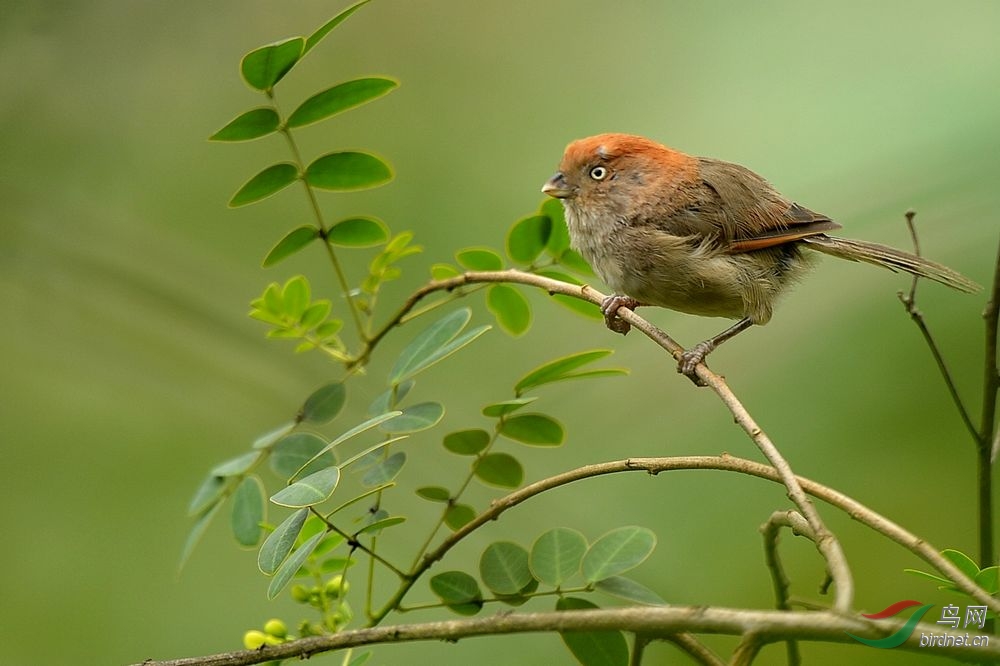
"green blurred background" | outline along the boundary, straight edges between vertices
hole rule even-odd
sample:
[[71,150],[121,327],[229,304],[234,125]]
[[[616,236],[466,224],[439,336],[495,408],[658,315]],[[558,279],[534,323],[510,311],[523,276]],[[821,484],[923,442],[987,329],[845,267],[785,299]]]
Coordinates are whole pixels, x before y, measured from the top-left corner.
[[[264,340],[264,327],[246,318],[247,304],[268,283],[305,271],[328,294],[333,282],[319,250],[262,271],[259,260],[284,231],[307,220],[304,198],[294,189],[248,209],[226,210],[226,199],[250,174],[287,155],[277,137],[242,145],[209,144],[205,138],[239,112],[263,102],[237,79],[239,57],[260,44],[310,31],[345,6],[339,2],[210,2],[5,2],[0,9],[0,296],[7,314],[0,329],[4,547],[0,549],[0,662],[7,664],[114,664],[235,649],[243,632],[276,615],[295,621],[300,609],[285,599],[268,603],[252,552],[237,550],[220,520],[180,576],[176,564],[187,531],[186,502],[206,470],[289,417],[308,392],[339,373],[319,356],[291,354],[291,345]],[[741,162],[765,175],[791,198],[842,221],[846,235],[908,247],[902,212],[916,207],[925,253],[985,284],[990,280],[1000,225],[1000,4],[992,2],[681,2],[376,0],[344,24],[279,86],[279,102],[287,110],[321,88],[358,75],[387,74],[402,80],[393,95],[299,133],[307,158],[343,146],[373,150],[393,162],[398,179],[384,189],[322,198],[328,214],[376,213],[396,230],[413,229],[428,251],[407,261],[405,279],[388,290],[387,305],[427,279],[427,267],[467,245],[500,246],[509,223],[534,210],[567,141],[606,130],[643,133],[686,151]],[[868,267],[828,260],[783,303],[772,323],[725,346],[711,358],[799,472],[848,493],[940,546],[976,552],[973,450],[921,339],[894,297],[909,279]],[[482,426],[479,406],[505,397],[520,374],[557,355],[606,345],[632,376],[545,389],[540,407],[564,421],[570,437],[561,450],[522,450],[529,481],[588,462],[647,455],[730,453],[758,457],[714,397],[675,375],[671,362],[638,334],[623,339],[533,294],[535,328],[516,341],[497,331],[420,379],[420,398],[445,401],[450,410],[439,428],[414,439],[394,507],[412,516],[399,535],[415,539],[432,510],[411,501],[413,487],[455,481],[465,464],[439,448],[440,436],[451,429]],[[660,535],[658,549],[634,576],[675,604],[773,605],[757,527],[773,510],[789,506],[779,487],[722,473],[688,472],[600,479],[559,490],[511,513],[455,551],[443,566],[471,568],[483,546],[496,538],[529,543],[548,525],[568,525],[594,538],[620,524],[648,525]],[[902,598],[966,604],[901,571],[923,563],[826,506],[821,508],[853,563],[859,609],[876,610]],[[926,284],[918,295],[966,399],[978,414],[984,300]],[[373,663],[570,663],[569,655],[553,635],[381,647]],[[408,327],[390,337],[367,378],[353,383],[344,424],[358,422],[398,350],[418,329]],[[807,644],[807,663],[931,663],[929,658],[859,648]],[[809,543],[787,536],[783,544],[796,594],[814,600],[823,570]],[[688,345],[716,332],[723,322],[651,310],[645,314]],[[674,648],[654,644],[647,663],[672,663]],[[779,663],[782,648],[765,650],[760,663]],[[482,507],[495,491],[474,489],[472,499]],[[473,297],[477,323],[490,321],[478,297]],[[408,622],[446,616],[427,612],[394,619]],[[725,638],[710,641],[722,651],[735,645]],[[432,598],[421,583],[412,601]]]

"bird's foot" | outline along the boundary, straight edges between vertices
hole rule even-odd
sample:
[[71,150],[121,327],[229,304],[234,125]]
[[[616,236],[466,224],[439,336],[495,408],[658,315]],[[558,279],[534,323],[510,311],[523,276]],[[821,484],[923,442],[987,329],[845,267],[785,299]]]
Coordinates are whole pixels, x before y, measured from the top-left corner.
[[710,340],[706,340],[683,352],[678,362],[677,371],[687,377],[698,386],[703,386],[707,385],[696,375],[696,368],[716,346],[714,342]]
[[624,335],[628,333],[631,328],[630,324],[622,319],[618,318],[616,314],[619,308],[624,307],[630,310],[637,308],[641,304],[630,296],[616,295],[607,296],[603,301],[600,307],[605,319],[606,326],[611,330]]

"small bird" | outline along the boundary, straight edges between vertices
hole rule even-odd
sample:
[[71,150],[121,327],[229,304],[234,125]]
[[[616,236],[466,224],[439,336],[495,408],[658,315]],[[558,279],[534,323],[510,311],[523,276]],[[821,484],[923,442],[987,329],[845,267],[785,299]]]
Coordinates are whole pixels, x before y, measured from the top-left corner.
[[641,136],[607,133],[574,141],[567,146],[558,171],[543,185],[542,192],[562,201],[572,245],[614,292],[600,306],[609,329],[624,334],[631,327],[615,315],[622,306],[631,310],[641,305],[654,305],[696,315],[738,319],[734,325],[683,353],[677,370],[695,380],[695,367],[720,344],[756,324],[769,322],[776,298],[805,273],[815,255],[811,250],[843,259],[864,262],[925,277],[966,293],[980,290],[977,284],[950,268],[889,246],[827,235],[841,225],[784,197],[762,177],[742,166],[719,160],[688,155]]

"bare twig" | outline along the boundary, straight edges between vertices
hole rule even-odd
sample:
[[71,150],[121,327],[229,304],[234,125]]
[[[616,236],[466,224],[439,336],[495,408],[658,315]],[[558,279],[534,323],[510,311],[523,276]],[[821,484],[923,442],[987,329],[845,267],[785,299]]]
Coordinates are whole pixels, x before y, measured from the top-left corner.
[[[898,630],[904,623],[887,620],[875,622],[830,611],[785,611],[717,608],[698,606],[661,606],[527,613],[509,613],[480,618],[367,628],[305,638],[278,645],[201,657],[162,661],[148,661],[132,666],[244,666],[270,661],[310,656],[323,652],[367,645],[433,640],[455,641],[476,636],[540,632],[593,631],[632,631],[646,636],[667,638],[685,632],[734,635],[742,635],[751,630],[761,645],[789,638],[851,644],[854,640],[846,632],[867,638],[881,638]],[[958,645],[934,648],[934,654],[969,662],[1000,659],[1000,641],[991,641],[985,646]],[[918,623],[909,639],[896,649],[927,653],[927,648],[920,646],[920,633],[940,633],[940,626]]]
[[[803,534],[812,532],[802,516],[794,512],[774,512],[761,528],[764,541],[765,558],[766,564],[771,574],[775,597],[775,607],[779,610],[792,610],[789,600],[789,594],[790,584],[781,561],[778,549],[779,536],[781,527],[791,527],[794,533]],[[787,663],[791,666],[797,666],[802,662],[797,642],[789,639],[786,643]],[[796,529],[796,525],[805,529]],[[793,519],[796,524],[792,525]]]
[[664,637],[660,640],[671,643],[698,663],[704,666],[725,666],[725,662],[713,651],[705,645],[692,634],[688,632],[683,632]]

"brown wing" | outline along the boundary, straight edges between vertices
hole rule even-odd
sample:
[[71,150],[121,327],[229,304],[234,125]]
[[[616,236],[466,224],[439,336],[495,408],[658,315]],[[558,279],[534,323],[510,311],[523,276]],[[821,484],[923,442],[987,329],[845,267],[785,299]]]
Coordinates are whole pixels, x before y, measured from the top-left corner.
[[838,224],[826,217],[786,199],[759,175],[740,165],[707,158],[699,158],[700,175],[704,188],[710,191],[718,206],[713,217],[719,227],[720,240],[731,253],[749,252],[779,245],[840,228]]

